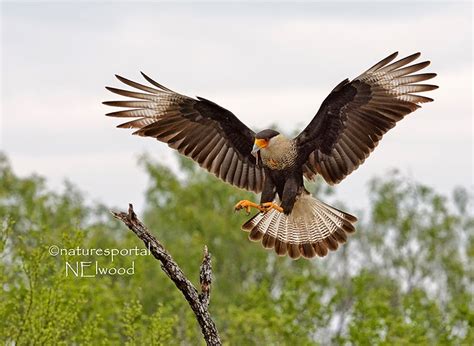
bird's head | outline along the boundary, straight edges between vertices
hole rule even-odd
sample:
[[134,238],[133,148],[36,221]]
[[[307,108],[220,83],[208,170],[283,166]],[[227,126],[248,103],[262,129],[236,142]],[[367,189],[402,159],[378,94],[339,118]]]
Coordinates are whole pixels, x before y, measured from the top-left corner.
[[253,155],[257,158],[258,158],[258,154],[260,150],[267,148],[271,144],[272,138],[273,138],[279,135],[280,133],[274,130],[270,129],[266,129],[266,130],[261,131],[255,135],[255,139],[254,144],[252,151],[252,155]]

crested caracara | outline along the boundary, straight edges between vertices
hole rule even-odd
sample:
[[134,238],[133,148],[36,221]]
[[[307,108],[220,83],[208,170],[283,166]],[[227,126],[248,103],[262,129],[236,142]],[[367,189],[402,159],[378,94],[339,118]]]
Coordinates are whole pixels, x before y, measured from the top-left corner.
[[130,91],[107,87],[112,92],[132,99],[104,102],[107,106],[124,107],[129,109],[106,114],[110,116],[133,119],[118,126],[120,128],[136,128],[134,134],[155,138],[191,158],[204,168],[226,182],[238,187],[261,194],[260,204],[245,200],[236,204],[235,210],[256,208],[259,212],[243,225],[242,229],[248,232],[251,240],[261,241],[265,248],[274,248],[278,255],[288,254],[291,258],[325,256],[329,250],[334,250],[347,239],[347,234],[355,231],[356,217],[326,204],[311,196],[304,186],[304,179],[313,180],[318,174],[330,185],[337,184],[361,165],[374,149],[387,131],[406,115],[416,110],[419,104],[434,101],[417,93],[437,89],[435,85],[419,83],[435,77],[434,73],[415,73],[429,65],[429,61],[411,64],[421,53],[414,54],[393,63],[397,53],[393,53],[351,81],[347,79],[338,84],[331,92],[307,127],[296,138],[289,138],[274,130],[268,129],[255,133],[239,120],[233,113],[209,100],[199,97],[195,99],[172,91],[143,74],[143,77],[153,86],[146,86],[118,76],[121,82],[140,91]]

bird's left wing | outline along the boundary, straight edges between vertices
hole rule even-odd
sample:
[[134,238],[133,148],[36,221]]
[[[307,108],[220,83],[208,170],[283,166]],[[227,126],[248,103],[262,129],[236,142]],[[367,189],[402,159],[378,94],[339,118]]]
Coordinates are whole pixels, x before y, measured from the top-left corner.
[[378,144],[384,134],[406,115],[419,108],[421,103],[434,101],[432,99],[415,93],[437,89],[435,85],[416,83],[436,77],[435,73],[413,74],[429,65],[429,61],[408,65],[419,57],[420,52],[389,64],[398,54],[394,53],[381,61],[352,81],[347,79],[337,85],[324,101],[316,115],[308,126],[295,138],[299,151],[300,159],[305,177],[312,180],[319,173],[330,185],[338,183],[361,165]]
[[210,101],[199,97],[195,99],[179,94],[161,85],[142,73],[145,79],[155,87],[150,87],[129,80],[120,76],[116,76],[120,81],[127,85],[146,92],[129,91],[110,87],[106,87],[111,92],[134,99],[130,100],[103,102],[110,106],[132,108],[107,114],[109,116],[124,118],[139,118],[119,125],[118,128],[136,128],[135,135],[154,137],[196,161],[199,165],[223,180],[238,187],[258,193],[262,190],[265,173],[251,154],[254,140],[254,133],[231,112]]

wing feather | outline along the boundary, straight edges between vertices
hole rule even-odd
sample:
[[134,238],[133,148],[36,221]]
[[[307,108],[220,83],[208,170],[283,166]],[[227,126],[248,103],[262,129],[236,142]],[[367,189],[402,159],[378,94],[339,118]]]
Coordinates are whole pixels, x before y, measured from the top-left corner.
[[117,79],[126,85],[139,91],[133,91],[110,87],[106,87],[110,92],[133,99],[130,100],[110,101],[103,102],[105,105],[129,109],[110,112],[107,116],[122,118],[137,118],[119,125],[118,128],[132,128],[137,129],[133,134],[141,136],[152,137],[167,144],[172,148],[196,161],[199,165],[223,180],[238,187],[259,193],[262,189],[265,176],[263,168],[259,166],[251,153],[255,134],[229,111],[208,100],[201,98],[194,99],[177,93],[165,87],[143,73],[143,77],[153,86],[148,86],[117,75]]
[[319,172],[329,184],[336,184],[361,165],[379,143],[385,133],[393,127],[408,114],[419,108],[421,103],[434,101],[431,98],[416,94],[437,89],[436,85],[419,83],[433,78],[437,75],[433,73],[413,74],[428,66],[431,62],[427,61],[409,65],[419,57],[421,53],[416,53],[402,59],[392,62],[399,53],[393,53],[363,73],[352,81],[346,80],[337,85],[323,103],[320,109],[312,121],[295,139],[299,149],[300,161],[303,165],[303,171],[306,178],[313,179]]

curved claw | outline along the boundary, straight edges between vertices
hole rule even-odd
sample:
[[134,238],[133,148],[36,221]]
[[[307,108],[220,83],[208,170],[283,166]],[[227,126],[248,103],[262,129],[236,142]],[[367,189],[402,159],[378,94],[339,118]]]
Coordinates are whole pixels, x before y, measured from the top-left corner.
[[242,210],[240,209],[245,209],[246,213],[249,214],[250,214],[251,208],[253,208],[257,209],[261,212],[264,212],[265,210],[263,207],[253,202],[246,200],[241,200],[234,206],[234,210],[237,211]]
[[276,204],[272,202],[265,202],[267,203],[263,203],[262,206],[265,212],[268,212],[269,210],[274,209],[280,212],[283,212],[283,208]]

